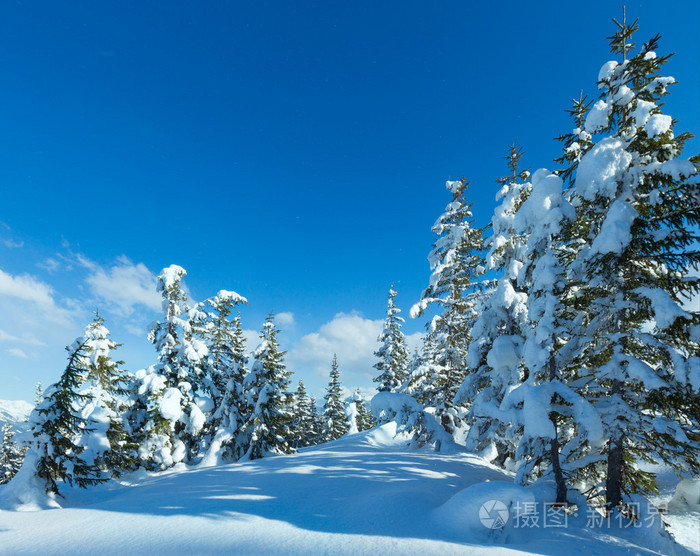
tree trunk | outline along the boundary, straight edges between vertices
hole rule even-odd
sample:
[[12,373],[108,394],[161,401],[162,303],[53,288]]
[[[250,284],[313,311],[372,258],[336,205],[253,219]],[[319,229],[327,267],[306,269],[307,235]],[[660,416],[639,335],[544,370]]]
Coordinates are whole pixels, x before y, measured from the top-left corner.
[[[556,486],[556,505],[567,505],[567,488],[560,462],[559,451],[557,416],[555,412],[550,412],[550,419],[554,428],[554,436],[551,440],[550,445],[550,458]],[[554,348],[556,339],[553,334],[552,341],[552,351],[550,352],[548,364],[549,376],[549,382],[556,380],[556,364]]]
[[[622,479],[623,457],[623,434],[622,430],[614,430],[610,443],[608,455],[608,460],[606,486],[606,506],[608,513],[621,504],[622,500]],[[622,385],[619,380],[614,380],[612,388],[612,396],[621,394]]]

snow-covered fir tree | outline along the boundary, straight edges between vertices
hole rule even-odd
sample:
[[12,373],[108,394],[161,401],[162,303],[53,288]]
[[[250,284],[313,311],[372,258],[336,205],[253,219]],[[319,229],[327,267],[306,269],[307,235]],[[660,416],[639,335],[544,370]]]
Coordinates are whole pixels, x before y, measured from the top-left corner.
[[22,465],[24,458],[24,454],[25,450],[13,440],[15,436],[10,423],[5,423],[0,431],[0,485],[8,483],[15,475]]
[[405,345],[405,338],[401,329],[404,319],[399,316],[400,310],[395,305],[394,300],[397,294],[392,285],[389,291],[387,313],[383,329],[378,339],[381,345],[374,355],[380,360],[373,366],[379,373],[373,380],[378,383],[377,391],[394,391],[407,379],[408,354]]
[[529,171],[518,169],[523,150],[514,142],[505,158],[510,172],[509,176],[497,180],[502,186],[496,197],[502,202],[495,210],[491,223],[493,232],[488,239],[487,269],[501,272],[500,278],[490,283],[478,307],[478,315],[471,320],[470,341],[465,359],[468,372],[455,397],[455,402],[469,406],[468,419],[470,426],[467,441],[467,447],[502,465],[514,456],[517,443],[517,431],[509,420],[503,418],[498,409],[506,393],[526,376],[522,363],[523,328],[527,325],[526,293],[517,285],[518,271],[522,264],[523,253],[527,238],[522,236],[514,227],[515,214],[529,194],[531,183],[523,181],[529,176]]
[[216,409],[220,406],[226,392],[229,382],[236,370],[246,366],[244,343],[240,321],[240,312],[232,322],[229,318],[235,306],[239,304],[246,304],[247,300],[235,292],[221,290],[214,298],[207,300],[206,321],[202,332],[208,348],[207,368],[209,376],[209,390]]
[[293,416],[291,411],[292,394],[288,392],[291,373],[286,370],[284,363],[284,352],[280,351],[277,338],[278,331],[274,323],[274,317],[271,313],[264,323],[260,334],[261,342],[253,354],[254,358],[250,373],[246,376],[244,385],[247,397],[246,422],[242,429],[245,434],[245,443],[246,449],[243,459],[259,459],[270,453],[278,454],[291,453],[294,449],[288,444],[292,434],[290,428]]
[[246,396],[243,384],[247,371],[248,360],[245,348],[245,340],[242,329],[240,313],[231,321],[229,317],[234,307],[240,303],[246,303],[245,299],[233,292],[222,290],[208,303],[211,307],[204,329],[209,353],[206,366],[208,370],[209,387],[213,400],[213,409],[206,424],[209,438],[209,451],[212,456],[220,457],[227,461],[236,461],[245,453],[244,436],[241,430],[246,421]]
[[324,399],[324,403],[322,415],[324,426],[322,433],[322,441],[326,442],[337,439],[347,433],[349,429],[349,425],[342,396],[342,390],[340,378],[340,373],[337,360],[337,356],[334,354],[331,367],[330,375],[330,379]]
[[28,441],[28,449],[23,466],[20,472],[26,475],[36,475],[42,482],[47,493],[59,494],[59,483],[66,483],[84,488],[108,480],[97,466],[89,464],[83,457],[86,447],[80,444],[80,440],[88,430],[87,420],[82,416],[77,408],[89,399],[89,395],[80,393],[80,389],[84,382],[85,370],[82,363],[88,355],[84,338],[80,338],[65,350],[69,351],[68,363],[59,381],[46,389],[43,400],[30,414],[29,421],[32,438]]
[[358,387],[346,405],[346,415],[349,426],[349,433],[361,432],[372,428],[376,425],[376,421],[367,407]]
[[638,25],[622,22],[611,40],[611,50],[622,58],[605,64],[599,74],[600,98],[586,116],[585,131],[593,136],[592,144],[576,167],[573,202],[577,213],[573,235],[578,247],[567,276],[579,286],[578,299],[586,318],[575,339],[573,363],[579,388],[596,408],[603,424],[606,441],[598,459],[592,449],[583,475],[591,481],[591,496],[604,492],[607,506],[611,510],[627,500],[626,495],[655,489],[654,474],[639,468],[638,462],[662,462],[675,468],[697,470],[700,450],[698,430],[700,374],[697,330],[700,314],[683,308],[683,303],[700,290],[699,267],[700,180],[697,169],[700,157],[680,158],[688,133],[675,134],[673,117],[662,113],[662,101],[674,79],[659,74],[668,57],[655,54],[660,37],[654,37],[630,58],[631,38]]
[[319,417],[316,409],[315,402],[308,393],[302,380],[300,380],[296,391],[294,397],[293,423],[291,429],[292,433],[291,446],[296,449],[311,446],[317,443],[321,430],[319,427]]
[[452,200],[433,226],[432,231],[438,236],[428,257],[432,272],[429,285],[423,292],[420,301],[411,308],[411,317],[417,317],[434,304],[443,310],[430,321],[428,332],[435,344],[430,361],[430,377],[426,384],[430,391],[426,396],[428,404],[435,408],[436,417],[448,433],[453,434],[461,424],[460,411],[454,404],[455,396],[467,372],[465,358],[469,344],[469,328],[476,315],[476,309],[481,290],[480,277],[483,272],[483,230],[475,226],[470,204],[465,197],[469,186],[465,178],[457,181],[446,181],[446,187],[452,194]]
[[79,342],[84,345],[83,355],[78,359],[78,366],[84,370],[84,382],[79,390],[82,395],[74,404],[87,426],[78,442],[86,448],[83,457],[89,465],[96,466],[104,476],[119,476],[126,471],[133,470],[137,465],[136,452],[137,446],[131,435],[129,425],[125,418],[127,407],[125,400],[129,393],[127,386],[131,378],[121,367],[124,362],[113,360],[111,354],[119,345],[110,338],[109,330],[105,326],[103,320],[97,312],[94,321],[87,326]]
[[569,289],[566,273],[566,248],[563,230],[574,218],[574,209],[564,196],[562,179],[545,169],[539,169],[532,177],[532,186],[529,195],[515,215],[513,226],[515,231],[528,238],[521,267],[518,272],[518,283],[527,293],[528,326],[522,328],[523,338],[523,362],[526,373],[522,384],[507,392],[500,406],[503,411],[500,421],[509,422],[518,429],[519,442],[515,455],[518,465],[517,481],[524,484],[533,481],[551,470],[557,488],[555,502],[562,504],[567,502],[567,478],[570,465],[575,465],[582,446],[600,444],[602,428],[592,407],[569,386],[573,377],[562,373],[566,363],[561,360],[567,350],[560,349],[571,338],[572,314],[564,302]]
[[43,388],[41,382],[37,382],[35,389],[35,406],[40,404],[43,400],[44,394]]
[[193,456],[197,451],[200,432],[206,421],[206,417],[196,402],[197,395],[203,395],[203,364],[208,352],[206,345],[193,334],[193,323],[200,323],[204,315],[196,309],[190,308],[182,284],[186,271],[176,264],[164,269],[158,277],[157,288],[163,297],[164,320],[153,324],[149,332],[149,339],[155,346],[158,352],[158,362],[150,367],[137,372],[132,386],[135,396],[130,413],[130,420],[133,430],[140,432],[139,458],[145,467],[151,469],[163,469]]

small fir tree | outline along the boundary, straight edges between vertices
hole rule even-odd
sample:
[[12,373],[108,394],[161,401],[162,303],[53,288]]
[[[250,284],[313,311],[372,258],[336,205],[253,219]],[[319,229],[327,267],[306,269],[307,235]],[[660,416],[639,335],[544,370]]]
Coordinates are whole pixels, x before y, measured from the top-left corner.
[[378,383],[377,391],[395,391],[407,378],[407,370],[408,356],[405,344],[405,338],[401,328],[404,319],[399,316],[400,310],[395,305],[394,300],[397,294],[392,285],[389,291],[387,314],[383,330],[378,339],[381,345],[374,355],[380,360],[373,366],[380,373],[373,380]]
[[80,413],[87,423],[87,427],[79,443],[87,448],[85,458],[88,464],[97,466],[104,476],[120,476],[123,472],[135,469],[137,464],[136,453],[137,446],[130,433],[129,425],[124,416],[127,410],[125,398],[130,394],[126,385],[130,382],[130,376],[121,369],[122,361],[114,361],[110,353],[120,345],[112,341],[102,319],[97,312],[94,321],[87,326],[81,341],[84,345],[84,354],[79,364],[84,370],[85,381],[79,391],[84,395],[78,401]]
[[35,465],[33,472],[44,481],[47,493],[60,494],[58,483],[66,483],[84,488],[108,480],[97,466],[88,464],[82,456],[86,448],[78,442],[89,431],[87,421],[75,408],[89,400],[89,395],[80,393],[86,371],[81,364],[87,355],[85,341],[82,337],[66,348],[69,354],[68,363],[59,381],[46,390],[43,401],[32,412],[29,420],[32,436],[28,444],[32,457],[27,459]]
[[277,338],[278,332],[274,323],[274,316],[270,314],[263,325],[260,335],[261,343],[255,351],[253,365],[245,380],[245,388],[247,392],[247,421],[243,428],[246,438],[246,451],[243,459],[260,459],[267,453],[290,453],[294,450],[289,444],[289,440],[292,436],[290,429],[292,418],[291,408],[292,396],[288,392],[291,373],[286,370],[283,359],[285,352],[280,351]]
[[5,423],[0,431],[2,443],[0,446],[0,485],[8,483],[19,470],[23,462],[25,449],[21,448],[18,444],[14,442],[14,435],[10,423]]
[[322,433],[323,442],[326,442],[340,438],[349,431],[349,424],[345,412],[342,397],[342,389],[340,379],[340,372],[338,367],[337,356],[334,354],[331,367],[329,384],[327,388],[327,392],[324,398],[325,402],[323,408],[322,418],[324,422],[324,427]]
[[291,428],[293,436],[291,443],[292,447],[296,449],[315,445],[321,431],[318,427],[318,417],[314,401],[307,393],[304,383],[300,379],[298,387],[294,395],[294,415],[293,424]]

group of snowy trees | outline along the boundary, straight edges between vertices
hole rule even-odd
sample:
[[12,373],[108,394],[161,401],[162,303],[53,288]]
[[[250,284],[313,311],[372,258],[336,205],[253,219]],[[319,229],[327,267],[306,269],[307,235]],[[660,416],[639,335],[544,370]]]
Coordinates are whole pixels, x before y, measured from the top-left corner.
[[[630,57],[636,24],[621,23],[611,39],[611,48],[622,60],[605,63],[599,75],[600,98],[594,103],[582,95],[571,108],[575,129],[559,137],[565,149],[554,170],[520,171],[521,148],[514,143],[507,157],[509,176],[499,179],[498,205],[488,228],[475,227],[466,179],[446,182],[452,198],[432,228],[437,237],[430,255],[431,281],[410,313],[414,318],[433,310],[421,349],[409,358],[392,286],[377,356],[377,391],[372,408],[380,423],[395,418],[412,431],[417,445],[455,442],[514,472],[522,485],[550,476],[556,485],[556,503],[573,502],[578,491],[590,499],[604,501],[609,511],[622,507],[632,494],[655,491],[655,476],[643,464],[664,463],[678,470],[700,471],[700,311],[690,309],[687,302],[700,293],[700,157],[680,158],[689,134],[674,132],[676,122],[661,110],[673,78],[659,74],[668,57],[656,55],[657,35]],[[157,363],[130,375],[110,355],[117,348],[99,315],[69,350],[68,364],[60,380],[48,388],[30,418],[32,432],[23,470],[42,479],[49,491],[58,492],[58,481],[87,486],[141,466],[154,471],[182,462],[207,464],[258,458],[267,453],[287,453],[375,425],[358,391],[347,404],[343,402],[337,358],[332,361],[330,380],[321,413],[301,382],[293,394],[272,315],[265,322],[249,368],[240,317],[230,318],[235,307],[246,299],[225,290],[206,302],[190,305],[181,282],[186,271],[173,265],[162,272],[157,285],[163,297],[164,318],[148,334],[158,353]],[[0,483],[15,472],[21,450],[0,455]],[[5,430],[4,446],[15,445]]]
[[333,358],[328,391],[321,414],[301,381],[295,394],[289,391],[291,372],[286,370],[273,315],[266,319],[249,369],[240,313],[231,319],[235,306],[247,301],[236,293],[223,290],[203,303],[190,304],[182,283],[186,270],[174,265],[164,269],[158,279],[158,291],[162,294],[164,318],[151,326],[149,338],[157,350],[157,363],[131,374],[123,369],[123,363],[112,358],[117,347],[98,313],[81,337],[68,347],[68,363],[58,382],[43,392],[29,419],[30,431],[25,458],[21,447],[12,441],[9,429],[5,431],[0,457],[0,480],[5,483],[16,473],[23,460],[22,474],[26,480],[38,477],[48,492],[58,494],[60,482],[86,487],[141,467],[155,472],[182,462],[207,465],[262,457],[269,453],[281,454],[337,438],[350,431],[366,430],[372,424],[361,396],[353,395],[347,403],[343,400],[337,358]]
[[[520,148],[514,143],[507,158],[510,176],[500,179],[499,204],[492,219],[490,236],[474,225],[465,179],[446,182],[453,198],[432,229],[438,236],[429,257],[432,276],[411,316],[419,316],[431,306],[440,307],[428,325],[424,345],[411,366],[394,367],[390,357],[377,380],[400,399],[408,393],[419,405],[404,400],[403,421],[426,441],[435,441],[425,426],[433,416],[450,435],[466,434],[466,447],[517,473],[517,480],[525,485],[547,475],[555,480],[557,503],[566,504],[576,489],[590,499],[603,500],[609,511],[622,507],[633,493],[655,492],[655,476],[643,464],[664,463],[678,470],[700,471],[700,312],[689,307],[689,301],[699,293],[700,155],[684,160],[680,154],[690,134],[674,132],[676,122],[662,111],[662,100],[675,80],[659,74],[669,56],[657,56],[658,35],[632,55],[631,37],[638,27],[623,20],[611,40],[611,50],[622,59],[604,64],[599,76],[600,98],[594,103],[581,96],[570,111],[576,128],[559,138],[565,148],[557,170],[519,171]],[[397,320],[391,295],[383,355],[401,351],[394,339]]]

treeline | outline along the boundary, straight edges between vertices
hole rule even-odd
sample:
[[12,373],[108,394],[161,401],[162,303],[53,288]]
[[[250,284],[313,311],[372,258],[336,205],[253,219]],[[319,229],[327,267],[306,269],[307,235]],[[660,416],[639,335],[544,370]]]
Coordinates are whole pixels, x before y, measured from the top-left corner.
[[186,270],[173,264],[158,276],[158,289],[163,298],[163,319],[150,326],[149,338],[158,352],[156,364],[132,374],[123,369],[123,362],[113,358],[117,347],[99,314],[68,350],[68,363],[59,380],[41,393],[29,420],[30,431],[23,450],[16,444],[7,426],[0,454],[0,483],[9,481],[24,461],[20,474],[41,479],[47,492],[58,493],[61,482],[87,487],[141,467],[151,471],[164,470],[180,462],[209,465],[261,458],[268,454],[284,454],[370,428],[374,422],[359,392],[344,400],[337,357],[332,359],[329,383],[321,412],[301,380],[295,392],[290,391],[292,373],[286,369],[273,314],[266,319],[260,333],[260,343],[249,362],[239,313],[232,318],[235,307],[247,300],[233,292],[223,290],[204,302],[190,305],[182,283]]

